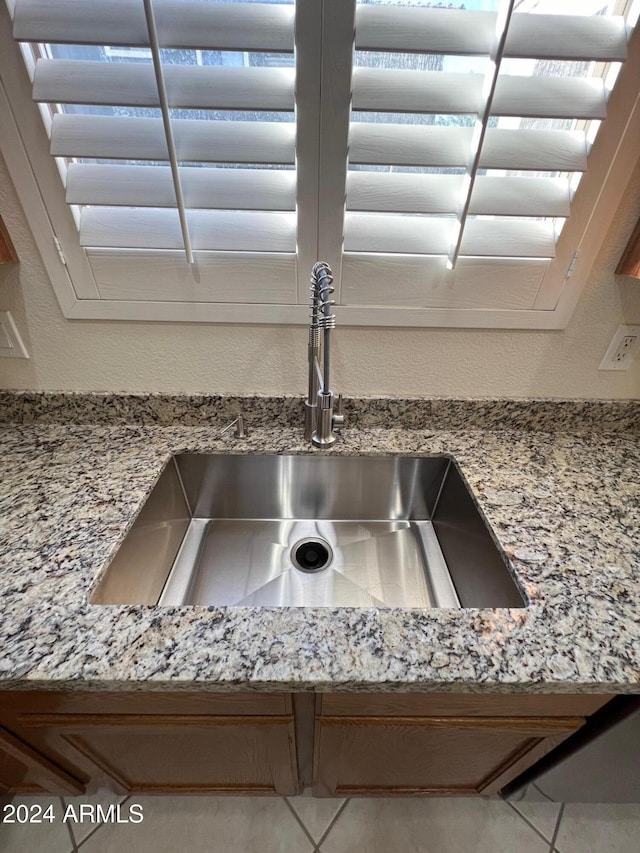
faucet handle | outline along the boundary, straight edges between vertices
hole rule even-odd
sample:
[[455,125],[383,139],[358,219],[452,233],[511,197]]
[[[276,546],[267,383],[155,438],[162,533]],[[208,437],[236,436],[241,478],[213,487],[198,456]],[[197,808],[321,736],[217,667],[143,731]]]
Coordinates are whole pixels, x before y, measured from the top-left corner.
[[343,408],[343,395],[339,393],[334,413],[332,419],[334,429],[344,426],[345,418],[342,410]]

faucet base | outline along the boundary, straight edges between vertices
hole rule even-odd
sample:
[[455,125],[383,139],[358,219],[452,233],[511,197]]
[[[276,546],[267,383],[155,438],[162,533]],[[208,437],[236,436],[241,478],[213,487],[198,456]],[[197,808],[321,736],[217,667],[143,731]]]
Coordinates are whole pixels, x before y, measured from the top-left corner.
[[331,433],[331,434],[325,437],[320,436],[316,433],[314,433],[311,438],[313,445],[319,447],[328,447],[334,444],[337,438],[335,434]]
[[324,392],[319,390],[318,395],[318,403],[316,409],[316,418],[315,429],[311,437],[312,442],[315,446],[322,447],[326,447],[331,445],[335,442],[337,437],[333,431],[334,423],[333,406],[334,394],[330,391]]

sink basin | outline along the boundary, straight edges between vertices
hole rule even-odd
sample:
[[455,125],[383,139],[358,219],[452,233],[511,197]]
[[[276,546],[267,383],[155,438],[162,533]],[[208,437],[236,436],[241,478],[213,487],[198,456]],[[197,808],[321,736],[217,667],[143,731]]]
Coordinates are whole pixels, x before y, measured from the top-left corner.
[[220,606],[442,607],[522,607],[526,605],[506,563],[454,460],[447,456],[420,456],[372,457],[180,454],[171,459],[90,598],[93,604],[211,605]]

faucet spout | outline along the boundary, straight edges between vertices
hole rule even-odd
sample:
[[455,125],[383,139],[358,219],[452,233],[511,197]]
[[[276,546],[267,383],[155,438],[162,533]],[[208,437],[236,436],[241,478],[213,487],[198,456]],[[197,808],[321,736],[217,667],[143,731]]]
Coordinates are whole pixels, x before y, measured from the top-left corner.
[[309,363],[308,397],[305,403],[305,438],[310,439],[315,446],[324,447],[332,445],[336,441],[335,428],[342,425],[344,420],[340,410],[334,414],[334,395],[330,388],[330,339],[331,330],[335,328],[335,316],[331,309],[336,302],[330,298],[334,291],[332,270],[327,263],[317,262],[312,269],[311,282],[311,321],[309,329],[308,359]]

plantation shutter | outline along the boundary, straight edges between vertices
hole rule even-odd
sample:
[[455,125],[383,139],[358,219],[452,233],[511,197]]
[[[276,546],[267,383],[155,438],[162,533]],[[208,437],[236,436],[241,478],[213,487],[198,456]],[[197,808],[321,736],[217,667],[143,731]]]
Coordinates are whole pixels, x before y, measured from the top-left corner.
[[[148,0],[7,0],[0,19],[0,108],[7,119],[0,128],[0,143],[66,317],[264,323],[307,323],[309,272],[319,258],[334,270],[339,325],[565,328],[637,156],[640,59],[637,0]],[[614,90],[615,78],[629,51],[629,59]],[[611,103],[611,117],[595,140]]]
[[[299,237],[308,245],[306,264],[315,259],[315,213],[298,212],[299,175],[303,172],[304,205],[314,207],[307,188],[310,152],[297,143],[295,106],[294,5],[249,2],[225,3],[176,0],[111,0],[107,3],[84,0],[16,0],[14,12],[13,37],[34,47],[33,100],[51,106],[50,151],[65,167],[66,203],[76,206],[80,246],[85,250],[100,296],[114,298],[297,303],[298,295],[296,262]],[[311,222],[303,236],[298,234],[299,219]],[[312,88],[312,79],[301,82],[302,93]]]
[[[443,306],[485,308],[534,308],[545,278],[553,273],[556,240],[569,213],[572,189],[587,166],[590,124],[606,118],[607,88],[598,73],[608,63],[624,61],[627,54],[627,28],[623,16],[539,14],[526,12],[545,5],[524,0],[499,4],[503,21],[496,11],[472,11],[480,3],[401,4],[358,0],[355,10],[355,31],[349,111],[343,111],[338,121],[344,140],[343,156],[347,164],[343,204],[324,211],[324,220],[341,220],[344,237],[343,252],[333,263],[342,262],[340,301],[348,305]],[[348,33],[353,23],[337,10],[334,24]],[[556,286],[547,299],[556,299],[565,276],[556,274]],[[478,134],[483,136],[479,151],[474,149]]]

